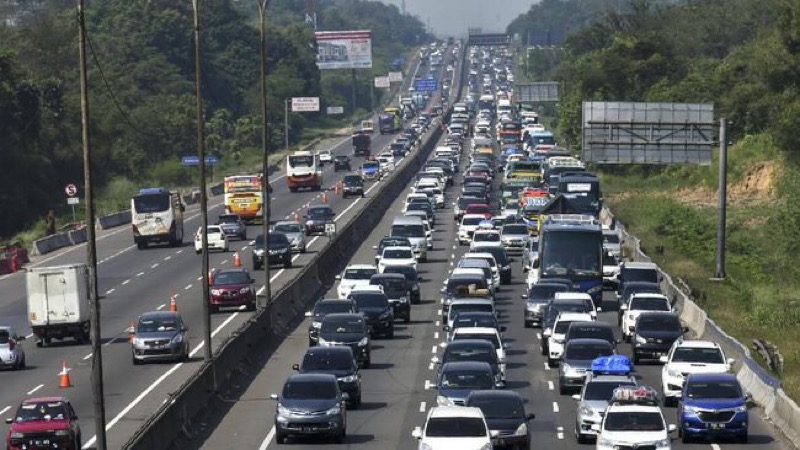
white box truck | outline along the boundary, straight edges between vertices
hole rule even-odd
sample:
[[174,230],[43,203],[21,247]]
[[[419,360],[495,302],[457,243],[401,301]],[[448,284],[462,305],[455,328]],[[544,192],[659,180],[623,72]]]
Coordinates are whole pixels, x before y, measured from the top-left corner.
[[29,323],[37,340],[36,345],[40,347],[51,343],[51,339],[62,339],[72,338],[81,343],[88,342],[90,338],[90,315],[88,270],[86,264],[70,264],[57,266],[28,268],[26,272],[27,302]]

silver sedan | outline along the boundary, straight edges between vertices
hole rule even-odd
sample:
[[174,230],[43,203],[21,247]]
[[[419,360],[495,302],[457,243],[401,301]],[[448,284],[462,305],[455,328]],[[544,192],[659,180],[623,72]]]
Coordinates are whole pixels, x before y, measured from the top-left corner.
[[12,327],[4,326],[0,326],[0,368],[7,368],[20,369],[25,368],[26,364],[24,349],[21,342],[25,340],[25,336],[19,336]]
[[289,241],[292,251],[298,253],[305,253],[307,245],[307,238],[304,227],[295,221],[278,221],[273,227],[273,231],[283,233]]

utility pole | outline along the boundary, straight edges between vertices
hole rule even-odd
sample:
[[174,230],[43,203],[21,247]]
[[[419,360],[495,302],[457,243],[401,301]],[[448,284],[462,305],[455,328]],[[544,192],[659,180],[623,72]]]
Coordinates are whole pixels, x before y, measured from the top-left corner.
[[200,182],[200,191],[202,255],[202,288],[203,332],[205,344],[204,361],[210,361],[212,357],[211,324],[209,306],[209,288],[210,282],[207,227],[208,223],[208,208],[206,174],[205,147],[204,118],[202,91],[202,60],[200,30],[200,18],[199,14],[200,0],[192,0],[193,10],[193,20],[195,52],[195,83],[198,159]]
[[285,143],[285,149],[288,153],[289,149],[289,105],[290,99],[286,98],[284,102],[285,110],[284,131],[285,137],[284,135]]
[[[269,190],[269,147],[268,116],[266,90],[266,9],[270,0],[257,0],[259,11],[260,51],[260,94],[262,122],[262,185],[263,192],[262,211],[264,254],[264,273],[265,277],[264,292],[266,299],[266,305],[259,305],[266,308],[272,301],[270,281],[271,276],[268,251],[270,208],[271,200]],[[288,133],[286,139],[288,151]]]
[[351,111],[354,115],[356,110],[357,104],[357,84],[356,69],[352,69],[352,88]]
[[714,280],[722,280],[726,279],[725,264],[726,230],[726,211],[727,189],[727,124],[725,118],[720,118],[719,145],[718,205],[717,244]]
[[89,129],[89,108],[86,51],[85,5],[83,0],[78,1],[80,94],[81,102],[81,127],[86,205],[87,261],[89,278],[90,322],[90,335],[92,347],[92,368],[91,375],[92,391],[95,420],[96,446],[98,450],[103,450],[107,448],[106,434],[102,356],[100,313],[97,279],[97,265],[94,200],[92,170],[92,162]]

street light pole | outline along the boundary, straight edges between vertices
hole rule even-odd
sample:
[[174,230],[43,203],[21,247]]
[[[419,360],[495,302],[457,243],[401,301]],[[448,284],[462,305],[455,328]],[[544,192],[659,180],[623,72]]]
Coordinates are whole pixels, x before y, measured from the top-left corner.
[[200,182],[200,189],[202,260],[202,290],[203,330],[205,346],[204,361],[210,361],[212,357],[211,327],[209,305],[209,263],[207,230],[208,222],[208,211],[205,151],[204,116],[202,94],[202,59],[200,33],[199,0],[192,0],[193,12],[193,28],[195,51],[195,83],[198,159]]
[[290,99],[286,98],[284,102],[285,110],[284,131],[285,145],[285,149],[287,153],[289,150],[289,105]]
[[86,51],[85,9],[83,0],[78,0],[79,42],[79,57],[81,112],[81,129],[83,154],[86,207],[87,259],[89,278],[89,297],[91,310],[90,327],[90,335],[92,347],[92,368],[91,375],[92,391],[95,419],[96,449],[101,450],[107,449],[106,434],[102,356],[100,317],[100,307],[97,282],[97,264],[93,183],[91,163],[92,162],[89,129],[89,108]]
[[268,247],[269,239],[269,230],[270,208],[271,200],[269,190],[268,164],[269,148],[269,142],[266,89],[266,10],[269,0],[258,0],[260,32],[260,92],[262,123],[262,147],[263,201],[262,213],[264,245],[264,269],[265,279],[264,292],[266,299],[266,304],[260,306],[267,307],[272,301],[270,282],[271,275],[270,270]]

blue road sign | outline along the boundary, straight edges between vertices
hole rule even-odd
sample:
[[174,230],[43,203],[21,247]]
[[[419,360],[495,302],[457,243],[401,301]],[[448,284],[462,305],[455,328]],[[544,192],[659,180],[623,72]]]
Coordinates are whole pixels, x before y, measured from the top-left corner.
[[420,80],[415,80],[414,85],[414,90],[424,92],[432,92],[438,90],[438,81],[435,79],[422,79]]
[[[196,156],[183,156],[182,159],[182,165],[187,166],[195,166],[199,165],[199,158]],[[218,157],[212,156],[206,156],[205,161],[206,165],[217,165],[219,161]]]

